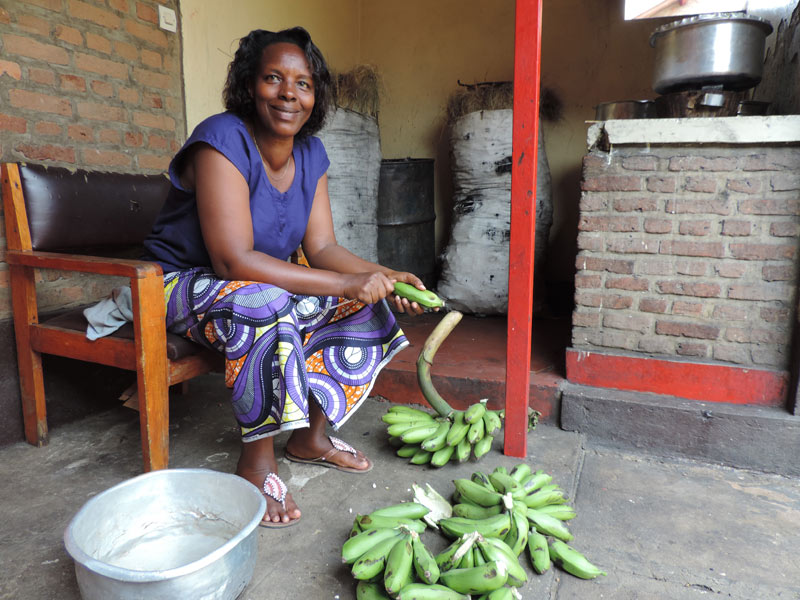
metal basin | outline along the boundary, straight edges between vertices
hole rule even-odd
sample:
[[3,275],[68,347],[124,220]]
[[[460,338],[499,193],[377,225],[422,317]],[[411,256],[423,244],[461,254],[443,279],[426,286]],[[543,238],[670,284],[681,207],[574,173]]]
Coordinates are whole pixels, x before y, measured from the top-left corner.
[[656,50],[653,89],[659,93],[699,89],[712,86],[722,86],[728,90],[745,90],[759,83],[762,76],[766,37],[773,31],[769,21],[754,16],[728,13],[716,13],[688,18],[665,25],[655,30],[651,36],[650,43]]
[[238,476],[202,469],[172,469],[147,473],[121,483],[92,498],[75,515],[64,533],[66,550],[74,560],[79,589],[84,600],[171,600],[182,598],[197,600],[233,600],[242,592],[252,577],[257,556],[258,533],[257,528],[266,508],[266,500],[257,488]]

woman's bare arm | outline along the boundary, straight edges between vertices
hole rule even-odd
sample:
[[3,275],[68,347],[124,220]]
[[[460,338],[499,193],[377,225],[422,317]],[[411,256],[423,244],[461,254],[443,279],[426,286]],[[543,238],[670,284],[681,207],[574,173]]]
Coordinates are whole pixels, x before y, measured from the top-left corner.
[[[194,182],[185,182],[196,190],[198,212],[203,238],[215,273],[223,279],[267,282],[297,294],[340,296],[370,303],[376,302],[392,293],[394,280],[400,279],[393,271],[361,259],[336,244],[330,213],[326,175],[320,179],[303,247],[312,269],[271,257],[254,249],[253,230],[250,210],[248,185],[243,176],[230,161],[215,149],[203,144],[198,147],[186,161],[191,161],[193,168],[185,171],[194,176]],[[402,274],[402,280],[415,284],[416,277],[410,274]],[[399,304],[398,310],[407,310],[408,302]]]

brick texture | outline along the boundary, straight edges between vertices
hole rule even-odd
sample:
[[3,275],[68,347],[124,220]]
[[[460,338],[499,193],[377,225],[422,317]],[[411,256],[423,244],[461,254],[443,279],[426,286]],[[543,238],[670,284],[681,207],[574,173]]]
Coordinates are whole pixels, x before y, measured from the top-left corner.
[[[157,28],[158,3],[178,11],[178,0],[31,0],[11,3],[13,9],[0,11],[0,161],[28,161],[47,165],[107,171],[156,174],[165,170],[173,153],[186,138],[180,73],[181,37]],[[56,302],[86,303],[108,293],[109,281],[61,274],[53,279],[44,275],[45,287],[39,298],[40,310],[46,311]],[[8,277],[0,277],[0,319],[10,319],[11,313]],[[7,274],[4,237],[0,237],[0,273]],[[4,347],[13,347],[13,339],[2,340]],[[0,232],[5,230],[0,212]]]
[[715,361],[757,367],[789,369],[791,329],[794,322],[800,257],[796,249],[800,223],[800,148],[791,146],[762,147],[747,145],[681,147],[651,145],[645,154],[640,147],[617,146],[609,153],[594,149],[584,159],[580,207],[573,345],[580,350],[623,350],[686,360]]

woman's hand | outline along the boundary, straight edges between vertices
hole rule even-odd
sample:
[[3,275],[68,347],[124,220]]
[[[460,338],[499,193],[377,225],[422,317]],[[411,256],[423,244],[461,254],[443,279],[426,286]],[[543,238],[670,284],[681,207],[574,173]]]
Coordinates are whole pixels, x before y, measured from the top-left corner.
[[344,279],[343,296],[349,299],[355,299],[367,304],[373,304],[390,295],[394,289],[393,281],[384,273],[379,271],[362,273],[348,274],[343,275]]
[[[411,316],[416,316],[422,314],[425,309],[416,302],[412,302],[405,298],[392,294],[390,300],[398,312],[409,314]],[[425,290],[426,288],[422,281],[416,276],[408,272],[398,272],[394,271],[387,274],[392,281],[399,281],[407,283],[421,290]],[[437,307],[434,311],[438,311]]]

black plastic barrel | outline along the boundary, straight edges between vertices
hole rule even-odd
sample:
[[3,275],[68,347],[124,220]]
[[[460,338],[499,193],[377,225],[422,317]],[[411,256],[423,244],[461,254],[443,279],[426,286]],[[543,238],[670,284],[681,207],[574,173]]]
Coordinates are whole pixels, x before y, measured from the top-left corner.
[[422,279],[427,288],[435,285],[435,221],[434,198],[434,159],[401,159],[384,159],[381,164],[378,191],[377,223],[378,227],[378,258],[380,263],[393,269],[412,272]]

